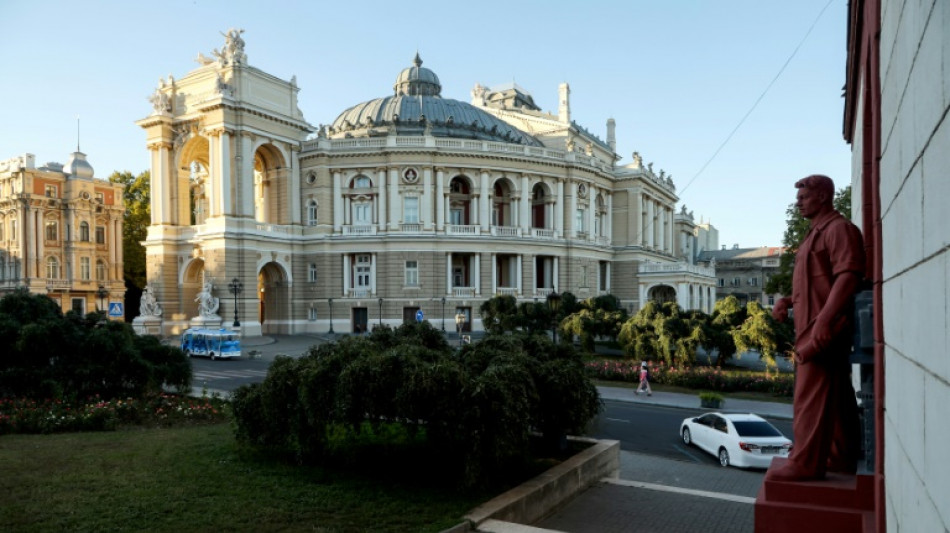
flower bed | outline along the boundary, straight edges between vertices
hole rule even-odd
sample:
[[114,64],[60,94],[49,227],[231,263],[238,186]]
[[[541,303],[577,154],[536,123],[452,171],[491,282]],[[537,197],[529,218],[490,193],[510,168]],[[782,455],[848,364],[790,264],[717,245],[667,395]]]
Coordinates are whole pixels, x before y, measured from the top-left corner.
[[[708,367],[672,367],[659,363],[648,363],[650,380],[654,383],[693,389],[699,389],[726,392],[752,392],[767,393],[779,396],[791,397],[793,392],[794,378],[792,374],[755,372],[729,371]],[[640,363],[633,361],[596,360],[585,363],[588,374],[593,379],[613,381],[639,382]]]
[[70,403],[59,400],[49,400],[42,402],[26,399],[0,399],[0,434],[23,433],[45,433],[113,430],[122,425],[144,424],[153,425],[167,425],[191,422],[216,421],[225,419],[225,401],[218,398],[196,398],[167,394],[163,394],[140,399],[131,398],[106,400],[95,397],[83,402]]

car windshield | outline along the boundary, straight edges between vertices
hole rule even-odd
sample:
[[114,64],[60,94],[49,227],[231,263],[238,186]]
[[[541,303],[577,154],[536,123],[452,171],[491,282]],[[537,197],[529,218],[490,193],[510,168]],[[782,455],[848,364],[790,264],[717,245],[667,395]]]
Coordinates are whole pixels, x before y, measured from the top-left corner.
[[779,437],[784,436],[775,427],[768,423],[763,421],[732,421],[739,436],[748,437]]

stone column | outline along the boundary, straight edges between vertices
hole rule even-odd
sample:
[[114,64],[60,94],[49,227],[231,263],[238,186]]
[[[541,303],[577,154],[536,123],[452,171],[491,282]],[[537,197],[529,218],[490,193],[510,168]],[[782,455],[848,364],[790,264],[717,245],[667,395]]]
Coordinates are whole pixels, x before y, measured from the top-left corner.
[[564,181],[558,180],[556,187],[556,192],[555,201],[553,205],[554,213],[553,226],[555,239],[562,235],[564,226],[564,205],[563,201],[564,195]]
[[378,215],[377,219],[379,232],[385,232],[390,218],[398,218],[396,213],[388,213],[387,208],[386,179],[386,167],[380,167],[376,169],[376,177],[378,192],[378,200],[377,204],[378,210]]
[[445,204],[446,206],[445,195],[444,168],[438,167],[436,170],[436,225],[437,232],[443,232],[445,228]]
[[389,229],[392,231],[398,231],[398,215],[402,210],[401,199],[399,195],[399,173],[397,168],[389,168],[389,209],[395,215],[389,218]]
[[243,133],[239,138],[239,158],[237,172],[238,187],[240,190],[240,209],[238,215],[251,218],[256,218],[255,208],[254,183],[254,170],[253,135],[248,133]]
[[338,170],[332,173],[332,185],[333,225],[333,233],[341,233],[344,220],[344,210],[342,193],[341,188],[342,174]]
[[488,170],[482,169],[480,173],[480,195],[479,214],[480,230],[482,234],[490,232],[490,216],[491,200],[489,184],[490,178],[490,174]]
[[343,286],[342,297],[347,297],[350,288],[352,284],[351,277],[351,256],[344,253],[342,257],[343,261]]
[[654,237],[655,231],[655,218],[654,201],[650,198],[646,198],[646,225],[644,229],[646,237],[645,242],[645,246],[652,249],[655,245]]
[[473,257],[474,264],[473,266],[474,280],[475,296],[477,297],[481,296],[481,285],[480,272],[481,254],[476,252]]
[[531,198],[530,181],[528,175],[523,175],[521,181],[520,223],[521,233],[529,236],[531,232]]
[[[422,179],[423,183],[422,195],[419,201],[419,220],[424,230],[429,231],[433,229],[432,212],[432,167],[425,167],[423,171]],[[441,194],[436,195],[440,196]]]
[[566,221],[564,230],[565,232],[565,236],[569,236],[571,238],[578,238],[578,232],[582,230],[576,226],[576,215],[578,207],[578,188],[579,184],[576,182],[570,182],[569,188],[570,194],[568,205],[569,215]]

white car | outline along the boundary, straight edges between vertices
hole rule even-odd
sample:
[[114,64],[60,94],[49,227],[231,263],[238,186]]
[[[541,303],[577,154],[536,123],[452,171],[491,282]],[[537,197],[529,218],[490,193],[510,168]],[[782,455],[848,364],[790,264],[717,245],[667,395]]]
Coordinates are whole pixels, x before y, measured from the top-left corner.
[[774,457],[787,457],[793,443],[769,422],[754,414],[725,414],[716,412],[686,419],[681,423],[680,434],[685,444],[694,445],[718,458],[722,467],[731,465],[744,468],[768,468]]

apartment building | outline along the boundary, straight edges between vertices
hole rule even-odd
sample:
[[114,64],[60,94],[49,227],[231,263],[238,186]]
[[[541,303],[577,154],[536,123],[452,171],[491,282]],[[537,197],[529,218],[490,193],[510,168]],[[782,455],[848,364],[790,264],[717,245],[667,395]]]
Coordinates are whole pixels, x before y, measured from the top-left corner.
[[95,177],[93,168],[78,147],[65,164],[51,162],[37,168],[34,154],[27,154],[0,161],[0,296],[24,287],[33,293],[47,295],[59,304],[64,312],[72,310],[83,314],[99,309],[112,312],[110,318],[123,320],[123,304],[125,292],[122,260],[123,186]]

